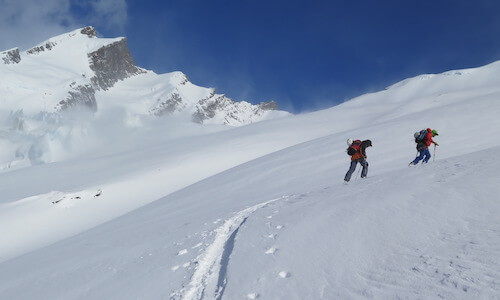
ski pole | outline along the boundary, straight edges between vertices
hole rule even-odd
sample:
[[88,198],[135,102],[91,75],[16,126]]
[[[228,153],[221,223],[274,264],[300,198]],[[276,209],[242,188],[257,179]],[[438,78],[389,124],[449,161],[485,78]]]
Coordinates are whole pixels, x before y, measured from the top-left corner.
[[360,167],[357,172],[357,174],[355,180],[356,181],[357,180],[362,167],[360,164]]
[[436,153],[435,155],[436,151],[436,146],[434,143],[433,157],[433,162],[435,161]]

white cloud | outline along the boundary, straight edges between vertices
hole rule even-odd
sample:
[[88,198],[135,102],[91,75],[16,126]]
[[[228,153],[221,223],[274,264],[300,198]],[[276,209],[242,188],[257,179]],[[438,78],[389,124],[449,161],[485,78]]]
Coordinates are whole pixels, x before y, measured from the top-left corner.
[[[35,45],[53,36],[64,33],[83,26],[94,25],[99,32],[99,28],[111,30],[123,31],[127,20],[127,7],[126,0],[94,0],[90,1],[74,0],[46,0],[42,1],[36,0],[0,0],[0,51],[15,47],[19,47],[25,49]],[[73,8],[85,8],[81,11]]]
[[72,0],[71,3],[82,10],[87,12],[84,17],[86,22],[96,27],[111,30],[123,31],[127,20],[127,5],[126,0]]
[[0,49],[4,50],[8,48],[17,47],[26,48],[38,43],[51,36],[64,32],[73,25],[74,21],[69,14],[69,0],[47,0],[43,1],[31,0],[25,0],[21,1],[15,0],[0,0]]
[[93,18],[96,24],[100,24],[107,27],[111,29],[114,27],[118,29],[123,30],[126,23],[127,17],[127,4],[125,0],[95,0],[90,2],[90,4],[94,13]]

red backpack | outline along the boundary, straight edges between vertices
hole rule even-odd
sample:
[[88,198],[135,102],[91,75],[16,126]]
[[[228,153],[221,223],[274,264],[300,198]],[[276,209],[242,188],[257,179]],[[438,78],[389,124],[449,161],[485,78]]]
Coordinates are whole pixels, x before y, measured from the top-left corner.
[[359,153],[361,144],[361,140],[355,140],[347,149],[347,154],[351,156],[356,155],[354,154]]

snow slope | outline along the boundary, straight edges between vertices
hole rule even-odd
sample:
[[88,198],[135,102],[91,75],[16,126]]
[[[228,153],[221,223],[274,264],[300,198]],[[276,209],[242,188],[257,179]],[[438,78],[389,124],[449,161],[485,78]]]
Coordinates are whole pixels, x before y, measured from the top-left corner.
[[[10,299],[169,299],[354,299],[361,298],[398,299],[402,298],[495,299],[500,295],[500,251],[498,184],[498,159],[500,122],[497,117],[500,106],[499,62],[480,68],[412,78],[378,93],[362,96],[327,110],[230,129],[207,128],[201,133],[163,137],[152,128],[142,127],[132,134],[117,138],[114,148],[102,153],[88,153],[71,160],[0,173],[0,227],[17,229],[0,232],[0,297]],[[348,137],[372,139],[374,147],[368,149],[369,179],[352,181],[348,186],[341,183],[348,166],[345,141]],[[436,162],[408,169],[407,164],[415,156],[412,133],[428,126],[439,130]]]

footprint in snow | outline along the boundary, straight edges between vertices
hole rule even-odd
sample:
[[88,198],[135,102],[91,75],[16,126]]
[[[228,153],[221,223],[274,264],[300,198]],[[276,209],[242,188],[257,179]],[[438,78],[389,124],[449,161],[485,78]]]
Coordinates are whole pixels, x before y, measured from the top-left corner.
[[259,294],[255,293],[249,293],[248,295],[247,293],[247,298],[250,299],[257,299],[259,296]]
[[286,278],[290,277],[291,274],[290,273],[285,271],[283,271],[279,272],[278,276],[282,278]]
[[266,217],[268,219],[272,219],[274,217],[271,215]]
[[203,245],[203,243],[200,243],[196,244],[196,245],[191,248],[194,249],[195,249]]
[[280,230],[281,229],[285,226],[281,225],[278,225],[277,227],[276,225],[276,229]]
[[184,255],[188,253],[188,250],[187,249],[183,249],[179,251],[177,255],[179,256]]
[[266,237],[268,238],[275,239],[277,235],[275,234],[270,234]]
[[272,247],[268,249],[265,253],[266,254],[275,254],[278,249],[274,247]]
[[175,271],[179,269],[179,266],[177,265],[170,268],[172,269],[170,270]]

